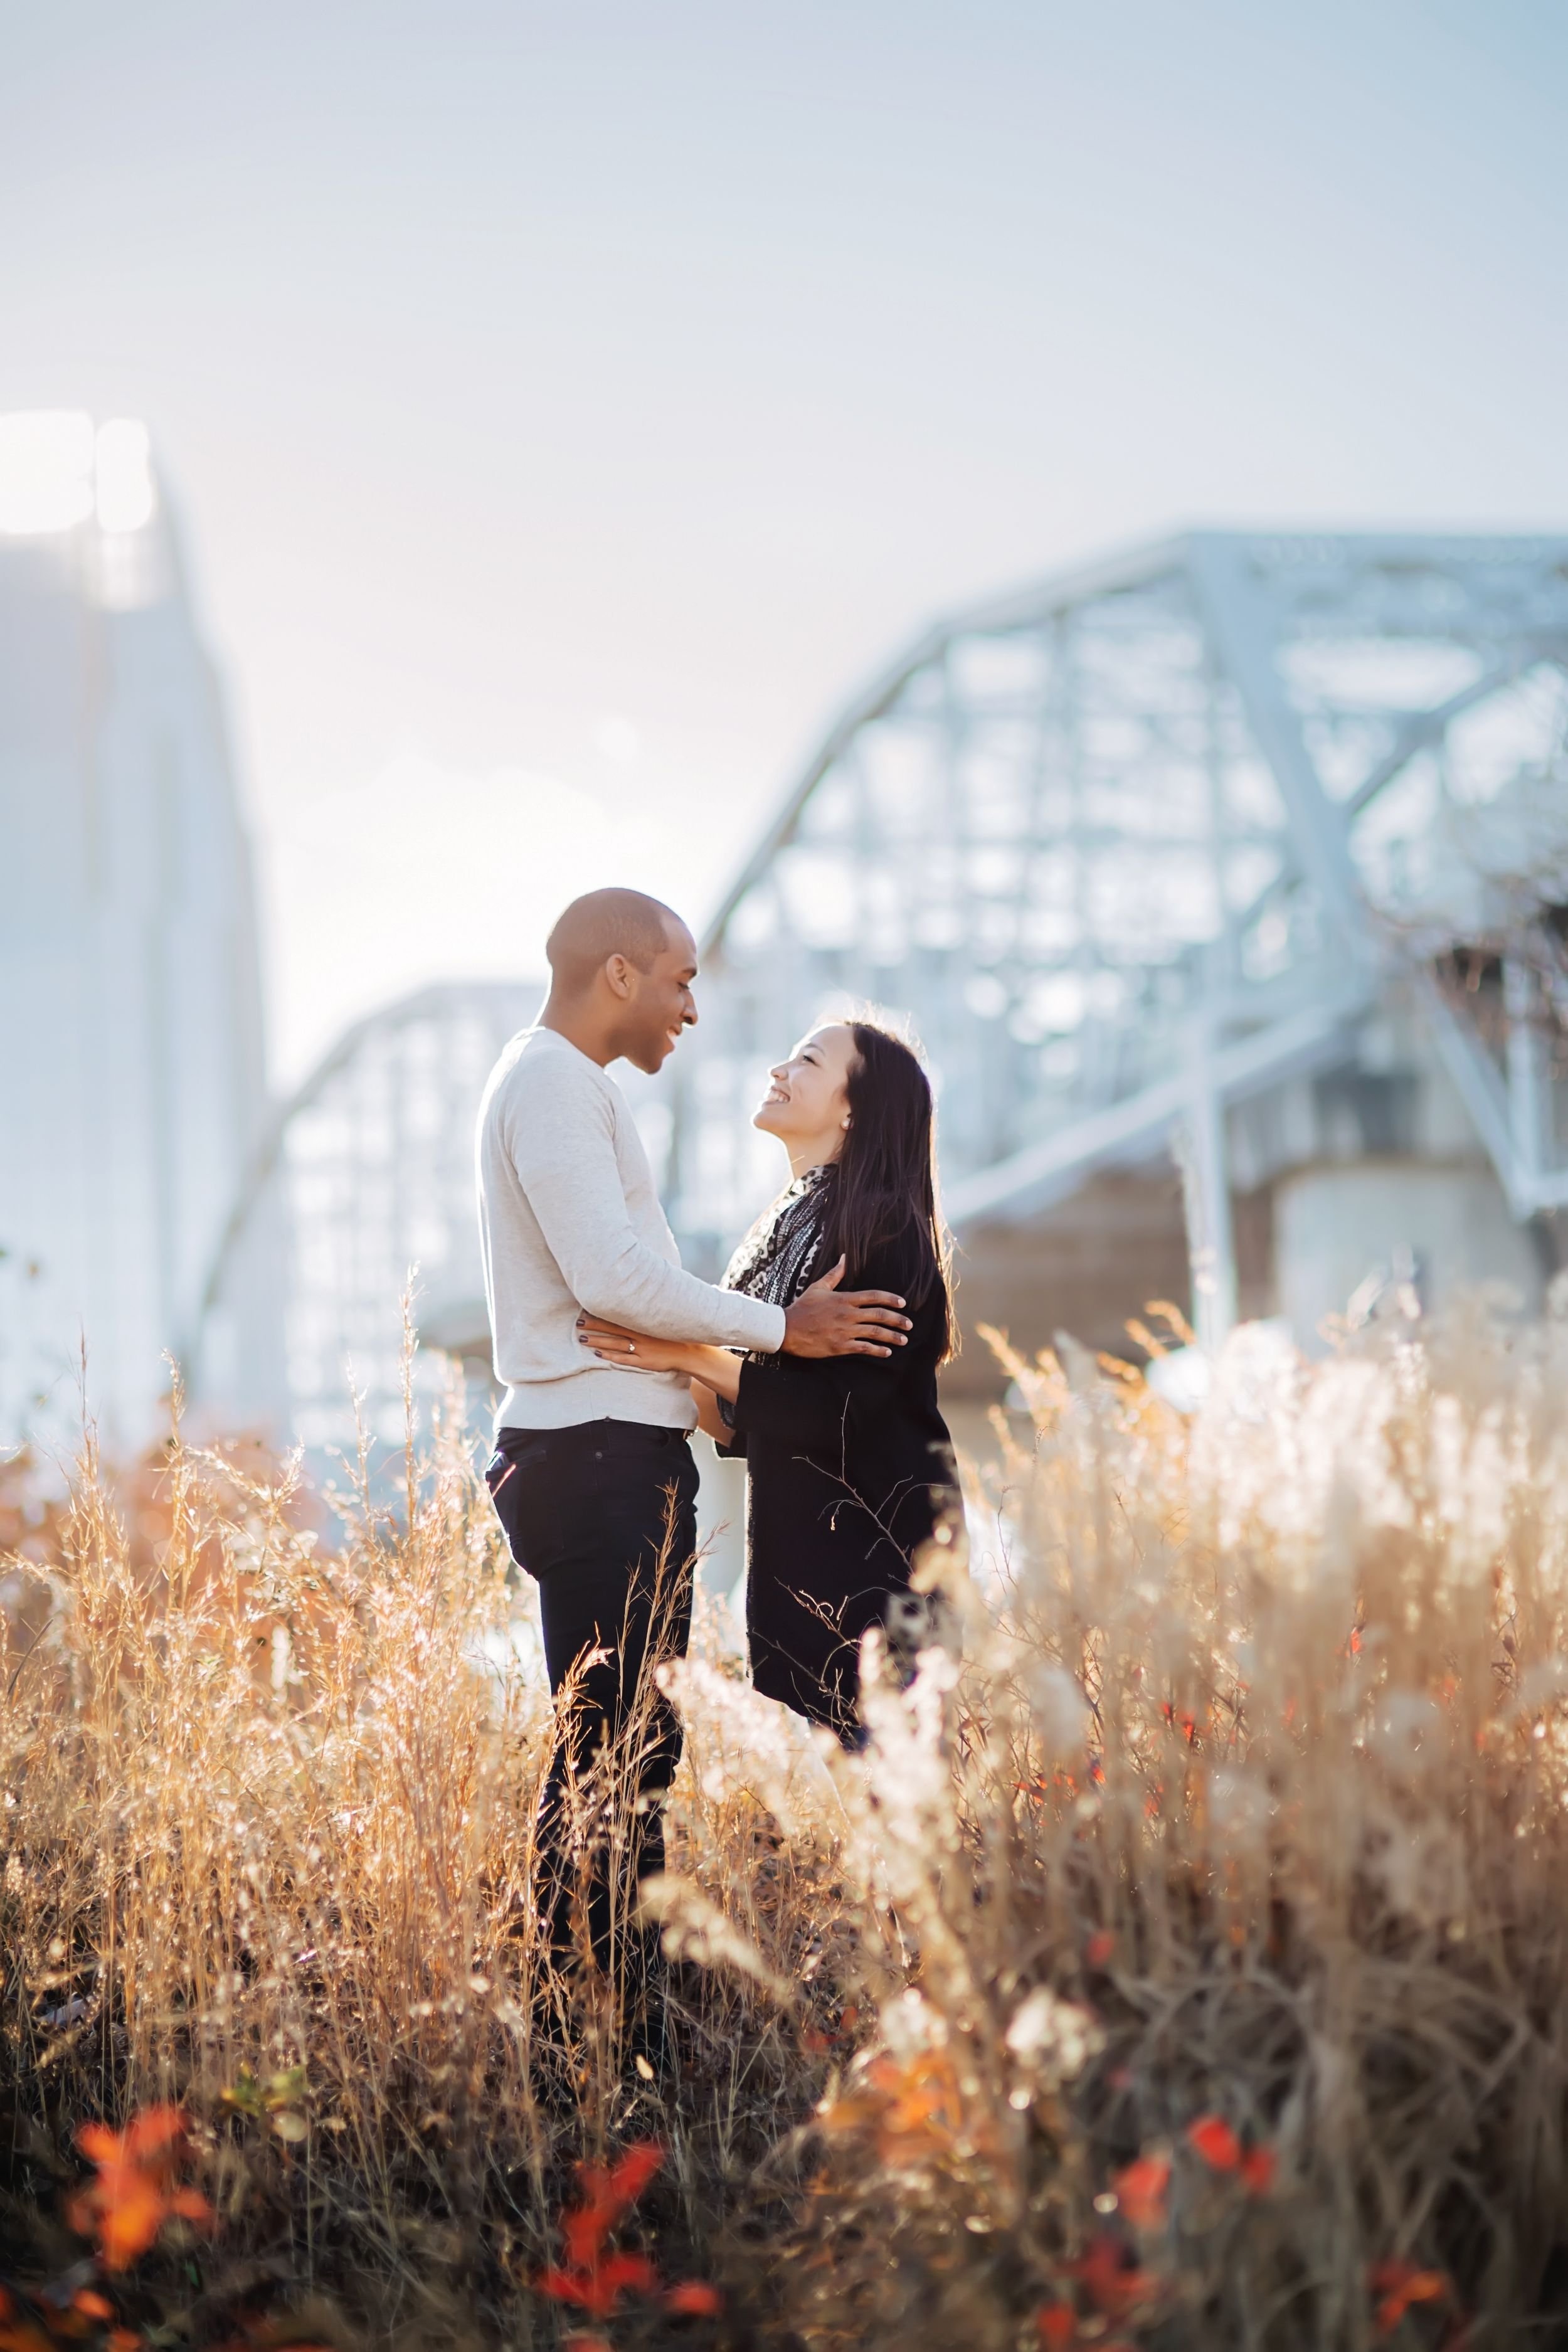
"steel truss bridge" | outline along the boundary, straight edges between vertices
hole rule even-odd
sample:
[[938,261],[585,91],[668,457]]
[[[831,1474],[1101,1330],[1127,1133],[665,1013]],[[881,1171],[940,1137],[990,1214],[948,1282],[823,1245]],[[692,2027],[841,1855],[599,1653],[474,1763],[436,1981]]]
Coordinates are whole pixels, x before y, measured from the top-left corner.
[[[356,1410],[372,1444],[396,1444],[402,1436],[403,1296],[414,1274],[414,1320],[423,1344],[462,1359],[488,1352],[474,1197],[474,1122],[487,1074],[507,1039],[535,1016],[543,992],[540,984],[472,982],[428,986],[353,1024],[275,1114],[234,1209],[205,1291],[196,1328],[184,1354],[192,1395],[200,1401],[205,1341],[236,1270],[258,1245],[273,1255],[272,1279],[281,1299],[288,1393],[277,1402],[278,1426],[312,1449],[353,1451],[357,1440]],[[439,1367],[426,1357],[416,1381],[422,1392],[439,1383]]]
[[[774,1149],[748,1126],[767,1065],[820,1014],[870,1002],[910,1020],[939,1080],[946,1210],[962,1240],[1040,1216],[1091,1184],[1178,1160],[1199,1329],[1215,1341],[1237,1311],[1236,1192],[1323,1147],[1297,1115],[1304,1081],[1320,1126],[1350,1101],[1368,1146],[1407,1150],[1386,1041],[1390,1008],[1458,1101],[1517,1222],[1539,1221],[1568,1204],[1568,539],[1192,532],[1073,572],[936,625],[844,712],[737,877],[704,949],[700,1024],[670,1066],[664,1104],[645,1107],[688,1260],[709,1268],[775,1185]],[[534,1006],[530,991],[434,991],[361,1024],[282,1114],[247,1197],[286,1182],[294,1232],[289,1292],[294,1418],[323,1414],[344,1354],[369,1378],[410,1258],[473,1318],[470,1120],[490,1055]]]
[[[959,1234],[1048,1206],[1100,1171],[1178,1150],[1202,1328],[1217,1339],[1236,1314],[1231,1113],[1307,1072],[1355,1069],[1362,1032],[1394,988],[1415,994],[1432,1042],[1521,1220],[1568,1202],[1568,1155],[1555,1048],[1568,997],[1561,910],[1568,893],[1568,540],[1235,534],[1195,531],[1058,578],[936,626],[844,713],[735,882],[706,946],[703,1023],[678,1065],[672,1193],[677,1227],[690,1240],[734,1232],[766,1191],[765,1144],[746,1124],[767,1061],[821,1013],[868,1000],[909,1015],[939,1075],[946,1209]],[[1472,988],[1444,987],[1456,948],[1496,939],[1505,950],[1475,962]]]

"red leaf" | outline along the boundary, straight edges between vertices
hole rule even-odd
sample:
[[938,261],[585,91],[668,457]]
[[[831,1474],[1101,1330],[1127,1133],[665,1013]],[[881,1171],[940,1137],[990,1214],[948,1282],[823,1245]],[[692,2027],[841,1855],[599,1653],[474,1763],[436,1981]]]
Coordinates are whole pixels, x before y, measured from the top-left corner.
[[646,2188],[664,2160],[664,2148],[656,2141],[635,2143],[612,2166],[580,2165],[583,2201],[562,2217],[560,2228],[566,2256],[565,2266],[549,2268],[535,2281],[537,2291],[552,2298],[575,2304],[595,2317],[607,2317],[616,2310],[622,2294],[630,2287],[651,2293],[658,2288],[658,2273],[651,2263],[639,2254],[623,2254],[602,2258],[605,2241],[617,2221]]
[[663,2164],[665,2150],[658,2141],[636,2143],[620,2158],[609,2173],[608,2187],[612,2195],[622,2207],[628,2205],[637,2200]]
[[1199,2118],[1189,2127],[1186,2137],[1190,2145],[1215,2170],[1228,2171],[1237,2169],[1241,2160],[1241,2147],[1236,2133],[1225,2120],[1216,2115],[1209,2114]]
[[597,2261],[613,2218],[603,2207],[591,2204],[572,2210],[562,2217],[560,2227],[568,2263],[580,2272],[591,2266]]
[[583,2305],[588,2302],[591,2282],[574,2272],[569,2272],[557,2268],[551,2268],[539,2274],[534,2283],[536,2292],[548,2298]]
[[1240,2163],[1240,2177],[1248,2193],[1258,2197],[1267,2194],[1272,2186],[1276,2176],[1278,2161],[1275,2148],[1259,2144],[1243,2153]]
[[1145,2155],[1111,2177],[1119,2206],[1135,2230],[1154,2231],[1163,2227],[1165,2220],[1164,2200],[1173,2168],[1166,2158]]
[[613,2299],[617,2299],[622,2291],[632,2288],[652,2293],[659,2286],[658,2274],[653,2263],[646,2256],[626,2252],[611,2256],[599,2266],[595,2275],[600,2294],[608,2293]]
[[1102,1928],[1090,1935],[1085,1946],[1084,1956],[1088,1966],[1097,1969],[1105,1967],[1115,1952],[1116,1937],[1110,1930]]
[[1093,2239],[1084,2258],[1068,2266],[1068,2274],[1080,2280],[1100,2312],[1116,2317],[1153,2292],[1156,2283],[1152,2275],[1137,2269],[1121,2242],[1105,2232]]
[[673,2313],[696,2316],[718,2316],[722,2309],[722,2298],[718,2289],[704,2282],[689,2281],[671,2285],[664,2294],[665,2308]]
[[1058,2302],[1041,2306],[1037,2315],[1037,2326],[1040,2340],[1047,2352],[1070,2352],[1078,2332],[1077,2316],[1072,2307],[1066,2303]]

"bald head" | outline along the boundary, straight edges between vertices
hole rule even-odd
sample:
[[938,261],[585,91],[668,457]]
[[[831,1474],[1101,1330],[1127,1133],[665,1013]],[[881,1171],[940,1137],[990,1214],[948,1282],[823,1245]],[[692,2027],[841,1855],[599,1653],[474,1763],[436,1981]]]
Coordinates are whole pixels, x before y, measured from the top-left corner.
[[684,1030],[698,1019],[690,987],[697,971],[697,950],[688,928],[667,906],[645,894],[626,888],[605,888],[574,900],[560,916],[546,942],[552,983],[540,1023],[558,1031],[602,1066],[623,1056],[649,1075],[658,1071]]
[[576,996],[588,987],[612,955],[621,955],[640,972],[648,973],[662,952],[677,940],[687,937],[684,926],[671,909],[647,895],[627,888],[606,887],[585,894],[569,904],[558,919],[547,940],[546,953],[555,987],[567,996]]

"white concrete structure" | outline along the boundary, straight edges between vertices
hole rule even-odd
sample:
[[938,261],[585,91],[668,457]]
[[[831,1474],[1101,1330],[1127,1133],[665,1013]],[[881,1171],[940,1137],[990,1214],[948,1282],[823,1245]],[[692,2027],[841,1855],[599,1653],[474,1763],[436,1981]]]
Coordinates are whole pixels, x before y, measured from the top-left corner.
[[[262,1024],[252,870],[231,769],[220,690],[193,624],[173,530],[140,424],[53,413],[0,418],[0,1020],[5,1041],[0,1114],[0,1444],[30,1430],[67,1435],[78,1413],[74,1363],[86,1342],[88,1405],[113,1450],[139,1447],[157,1433],[169,1379],[164,1352],[180,1348],[266,1110]],[[281,1402],[281,1361],[258,1273],[239,1266],[207,1337],[207,1402],[228,1423],[270,1422]]]

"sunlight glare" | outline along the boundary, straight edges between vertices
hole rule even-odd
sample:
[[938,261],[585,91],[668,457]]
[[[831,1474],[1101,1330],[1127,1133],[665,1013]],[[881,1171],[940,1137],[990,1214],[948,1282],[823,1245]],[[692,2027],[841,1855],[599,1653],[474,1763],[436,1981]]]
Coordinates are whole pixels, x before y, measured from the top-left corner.
[[85,519],[92,510],[93,427],[89,415],[79,411],[36,411],[0,415],[0,533],[9,536],[30,536],[68,529]]
[[110,419],[99,427],[96,438],[96,494],[98,523],[105,532],[120,534],[141,530],[151,519],[155,506],[149,437],[145,425],[136,419]]

